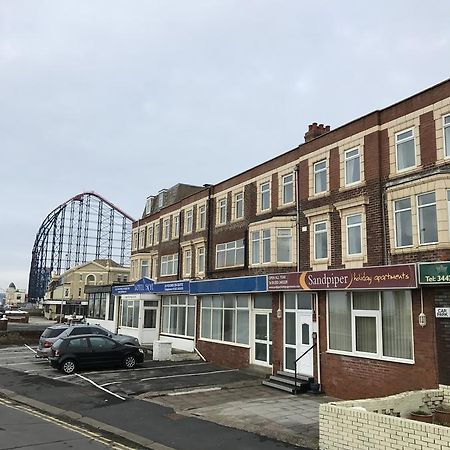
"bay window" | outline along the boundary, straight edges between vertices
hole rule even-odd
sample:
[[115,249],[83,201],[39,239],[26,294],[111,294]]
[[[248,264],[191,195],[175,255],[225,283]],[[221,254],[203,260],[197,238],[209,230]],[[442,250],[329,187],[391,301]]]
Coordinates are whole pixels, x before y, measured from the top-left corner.
[[396,247],[404,247],[413,245],[412,234],[412,221],[411,198],[404,198],[394,201],[395,237]]
[[434,192],[422,194],[417,196],[418,217],[419,223],[419,244],[425,244],[434,243],[438,242],[437,220],[436,201],[436,197]]

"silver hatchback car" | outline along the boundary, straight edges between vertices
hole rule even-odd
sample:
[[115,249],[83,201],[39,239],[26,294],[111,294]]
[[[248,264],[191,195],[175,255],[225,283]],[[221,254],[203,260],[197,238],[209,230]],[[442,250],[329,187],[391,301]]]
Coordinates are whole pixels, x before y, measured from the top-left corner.
[[37,350],[36,357],[48,357],[50,353],[52,345],[60,338],[79,335],[91,334],[95,334],[109,337],[121,344],[130,345],[137,347],[141,347],[138,339],[132,336],[117,334],[110,331],[98,325],[78,324],[69,325],[59,324],[48,327],[42,334],[40,338]]

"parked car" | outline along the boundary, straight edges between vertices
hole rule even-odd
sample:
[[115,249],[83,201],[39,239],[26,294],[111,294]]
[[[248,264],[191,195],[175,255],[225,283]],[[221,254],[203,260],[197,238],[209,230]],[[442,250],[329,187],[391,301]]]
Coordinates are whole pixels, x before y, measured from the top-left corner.
[[142,348],[120,343],[110,337],[90,334],[91,335],[78,335],[67,337],[60,337],[52,346],[49,356],[49,360],[52,367],[56,368],[66,374],[73,374],[77,369],[90,368],[96,368],[120,366],[121,365],[128,369],[133,369],[136,365],[144,362],[144,351]]
[[48,327],[42,334],[40,338],[37,350],[36,357],[48,357],[51,346],[55,343],[58,338],[88,334],[95,334],[109,337],[120,343],[139,347],[140,345],[139,340],[132,336],[116,334],[98,325],[76,324],[69,325],[65,324],[59,324]]

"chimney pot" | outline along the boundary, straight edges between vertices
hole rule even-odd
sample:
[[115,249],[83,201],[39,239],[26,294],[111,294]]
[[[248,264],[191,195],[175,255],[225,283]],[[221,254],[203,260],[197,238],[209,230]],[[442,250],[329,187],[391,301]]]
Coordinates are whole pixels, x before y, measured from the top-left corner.
[[305,142],[308,142],[330,131],[330,125],[324,126],[323,122],[318,125],[318,122],[314,122],[308,126],[308,130],[305,134],[304,136]]

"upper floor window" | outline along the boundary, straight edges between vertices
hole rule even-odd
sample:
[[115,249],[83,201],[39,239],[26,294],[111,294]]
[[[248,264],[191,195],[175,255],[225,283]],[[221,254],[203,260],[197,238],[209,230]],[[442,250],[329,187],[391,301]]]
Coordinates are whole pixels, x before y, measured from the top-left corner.
[[314,223],[314,260],[324,259],[328,258],[328,227],[326,221],[321,221],[323,222],[318,222]]
[[444,137],[443,135],[444,141],[444,147],[445,157],[450,157],[450,114],[448,115],[443,117],[443,129]]
[[270,182],[265,182],[260,185],[260,207],[261,211],[269,210],[271,207],[271,203],[270,198],[271,194],[270,189]]
[[145,247],[145,242],[146,232],[145,228],[144,228],[139,231],[139,247],[140,249]]
[[226,198],[222,198],[224,199],[219,200],[218,207],[218,223],[221,224],[225,224],[227,220],[227,202]]
[[173,224],[173,236],[174,238],[178,238],[179,237],[180,225],[180,218],[179,214],[175,214],[177,215],[172,216]]
[[192,233],[193,229],[193,210],[191,209],[185,211],[185,217],[184,215],[185,221],[185,234]]
[[345,151],[345,182],[346,186],[357,183],[361,181],[361,163],[360,148],[355,148]]
[[147,245],[149,246],[153,245],[153,225],[149,225],[147,228]]
[[416,196],[417,197],[419,228],[419,243],[422,244],[438,243],[437,219],[436,204],[436,199],[435,192],[431,192]]
[[165,218],[164,220],[163,218],[163,231],[162,240],[166,241],[169,240],[170,236],[170,220],[169,218]]
[[243,192],[239,192],[235,194],[234,195],[234,219],[239,219],[243,218],[244,214],[244,194]]
[[397,167],[397,171],[405,170],[412,167],[416,166],[416,156],[415,147],[414,130],[412,127],[411,129],[402,131],[395,134],[396,155]]
[[154,243],[157,244],[159,243],[160,235],[160,224],[158,223],[157,222],[154,226]]
[[138,249],[138,241],[139,235],[138,231],[134,231],[136,232],[133,232],[133,249],[136,250]]
[[185,251],[184,256],[184,272],[183,270],[184,275],[189,277],[191,276],[192,266],[192,251],[189,249]]
[[324,192],[326,192],[327,188],[327,160],[325,159],[315,163],[313,166],[314,180],[314,194],[318,194]]
[[149,270],[148,264],[148,260],[142,260],[141,263],[141,278],[148,277],[149,275],[149,273],[148,268]]
[[354,214],[346,217],[347,246],[347,255],[360,255],[362,252],[362,218],[361,214]]
[[294,174],[292,173],[282,177],[282,204],[288,204],[293,202],[294,200]]
[[261,230],[255,231],[251,233],[252,241],[252,264],[269,263],[271,262],[271,229]]
[[198,208],[198,229],[201,230],[205,229],[206,227],[206,205],[200,205]]
[[404,198],[394,201],[395,237],[396,247],[405,247],[413,245],[412,230],[412,219],[411,198]]
[[171,255],[165,255],[161,257],[161,276],[176,275],[178,272],[178,254],[173,254]]
[[292,230],[288,229],[279,228],[277,231],[277,241],[276,245],[277,253],[277,262],[292,262]]
[[244,241],[243,239],[234,241],[216,245],[216,268],[223,268],[227,267],[240,266],[244,264]]

